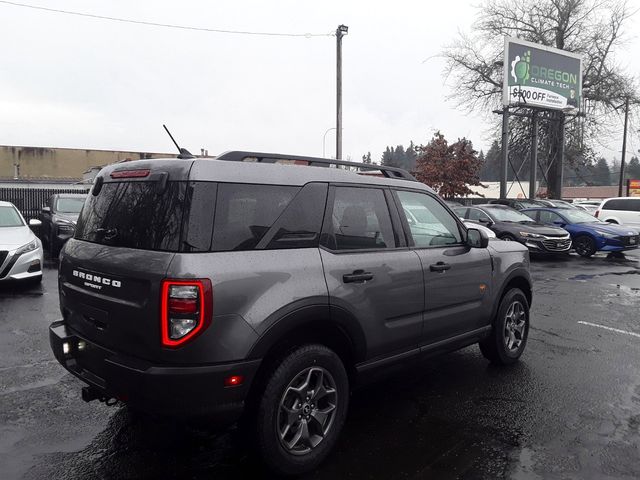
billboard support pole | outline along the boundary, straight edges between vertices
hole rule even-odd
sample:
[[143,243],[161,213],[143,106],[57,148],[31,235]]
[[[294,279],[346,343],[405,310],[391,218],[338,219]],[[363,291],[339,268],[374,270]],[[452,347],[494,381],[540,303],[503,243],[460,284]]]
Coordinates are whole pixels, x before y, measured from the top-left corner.
[[625,166],[626,154],[627,132],[628,119],[629,105],[629,97],[627,96],[625,103],[624,131],[623,136],[622,154],[621,159],[620,173],[618,194],[619,198],[623,196],[624,172]]
[[508,133],[509,111],[508,107],[504,106],[502,112],[502,145],[500,169],[500,198],[505,199],[507,195],[507,173],[509,141]]
[[532,120],[531,153],[530,168],[529,191],[529,199],[535,199],[537,189],[536,187],[537,165],[538,143],[538,116],[536,111],[534,110],[532,114]]

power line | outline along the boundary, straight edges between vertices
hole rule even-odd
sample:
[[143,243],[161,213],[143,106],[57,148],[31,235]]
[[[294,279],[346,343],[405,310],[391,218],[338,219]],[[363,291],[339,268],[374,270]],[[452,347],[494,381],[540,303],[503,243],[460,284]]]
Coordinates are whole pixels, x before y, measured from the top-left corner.
[[147,21],[130,19],[100,15],[81,12],[57,9],[34,5],[3,0],[0,0],[0,3],[13,6],[54,13],[70,15],[117,22],[148,26],[207,32],[214,33],[243,35],[262,36],[293,37],[303,37],[307,38],[316,37],[335,36],[334,32],[326,33],[286,33],[231,30],[173,24],[162,23]]

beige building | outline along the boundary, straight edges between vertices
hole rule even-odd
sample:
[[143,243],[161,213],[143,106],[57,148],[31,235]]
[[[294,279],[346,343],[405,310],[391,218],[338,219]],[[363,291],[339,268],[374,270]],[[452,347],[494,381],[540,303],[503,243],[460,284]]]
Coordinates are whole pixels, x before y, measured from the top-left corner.
[[18,178],[22,179],[39,178],[52,178],[82,179],[84,173],[95,167],[100,167],[123,160],[134,160],[148,158],[175,157],[177,153],[166,153],[115,151],[83,149],[14,146],[0,146],[0,178]]

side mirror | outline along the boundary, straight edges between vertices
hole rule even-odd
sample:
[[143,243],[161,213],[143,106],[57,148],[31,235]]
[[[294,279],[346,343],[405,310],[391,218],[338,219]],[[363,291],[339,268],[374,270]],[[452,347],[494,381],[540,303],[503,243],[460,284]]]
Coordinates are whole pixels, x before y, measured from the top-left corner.
[[489,238],[485,232],[474,228],[469,228],[467,231],[467,236],[466,243],[468,247],[475,248],[486,248],[489,242]]
[[566,225],[567,224],[561,221],[554,221],[553,223],[558,226],[564,228]]
[[51,213],[51,208],[48,206],[43,206],[41,210],[42,213],[49,214]]
[[493,223],[490,219],[486,218],[480,218],[478,222],[484,225],[489,226],[493,225]]
[[39,227],[43,224],[42,223],[40,220],[36,219],[30,219],[28,223],[30,227]]

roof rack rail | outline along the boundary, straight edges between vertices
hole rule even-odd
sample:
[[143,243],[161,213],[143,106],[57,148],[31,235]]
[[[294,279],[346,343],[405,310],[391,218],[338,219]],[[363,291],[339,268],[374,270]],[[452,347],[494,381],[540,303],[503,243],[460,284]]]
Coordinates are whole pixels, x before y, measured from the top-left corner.
[[334,165],[348,166],[366,170],[380,171],[386,177],[414,181],[418,181],[409,172],[401,168],[347,161],[305,156],[243,151],[227,151],[216,157],[215,160],[232,161],[244,161],[247,159],[254,159],[259,163],[276,163],[282,160],[287,160],[297,162],[305,162],[309,166],[316,166],[327,167]]

